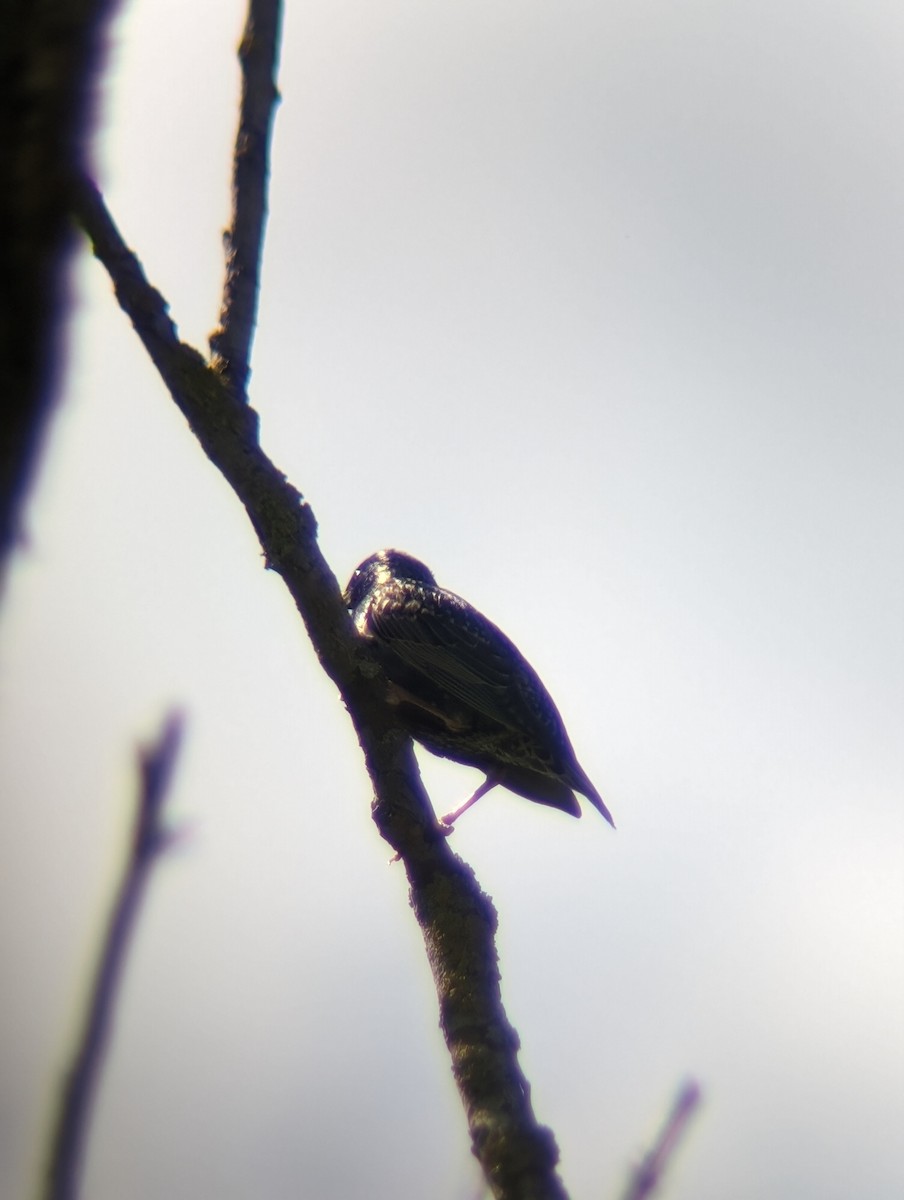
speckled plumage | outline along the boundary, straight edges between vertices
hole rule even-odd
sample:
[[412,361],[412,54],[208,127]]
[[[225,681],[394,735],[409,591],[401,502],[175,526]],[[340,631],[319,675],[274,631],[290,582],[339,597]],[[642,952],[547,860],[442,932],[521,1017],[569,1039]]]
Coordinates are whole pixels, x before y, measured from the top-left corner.
[[535,671],[501,630],[456,594],[438,587],[430,570],[415,558],[397,550],[382,550],[361,563],[350,580],[345,597],[359,634],[373,644],[389,682],[388,700],[406,731],[433,753],[485,771],[487,778],[468,803],[446,820],[451,820],[497,783],[528,799],[580,816],[582,811],[573,792],[582,793],[613,826],[610,812],[578,762],[558,710]]

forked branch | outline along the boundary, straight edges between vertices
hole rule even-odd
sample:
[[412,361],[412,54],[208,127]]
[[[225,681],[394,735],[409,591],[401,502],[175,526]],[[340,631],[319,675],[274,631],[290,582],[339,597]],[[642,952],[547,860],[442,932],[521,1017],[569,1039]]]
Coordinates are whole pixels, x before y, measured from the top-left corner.
[[[127,247],[94,184],[84,179],[76,189],[77,216],[111,278],[121,307],[127,313],[171,394],[206,453],[242,501],[263,548],[267,565],[281,575],[297,606],[323,668],[338,687],[352,719],[374,787],[373,816],[379,830],[404,863],[437,990],[441,1024],[468,1119],[473,1147],[495,1196],[503,1200],[562,1200],[566,1195],[555,1169],[559,1155],[552,1132],[537,1123],[530,1101],[529,1086],[517,1062],[518,1037],[503,1012],[495,941],[496,913],[468,866],[452,853],[440,831],[420,779],[410,740],[395,725],[374,684],[380,671],[356,637],[336,579],[318,547],[316,521],[308,504],[260,448],[256,416],[244,393],[255,312],[264,217],[269,123],[261,114],[275,103],[275,59],[278,45],[279,5],[253,0],[242,53],[245,82],[234,179],[235,205],[220,331],[214,336],[212,362],[179,340],[163,297],[150,285],[136,256]],[[255,152],[245,157],[242,129],[247,113],[257,138]],[[257,234],[245,226],[256,220]]]

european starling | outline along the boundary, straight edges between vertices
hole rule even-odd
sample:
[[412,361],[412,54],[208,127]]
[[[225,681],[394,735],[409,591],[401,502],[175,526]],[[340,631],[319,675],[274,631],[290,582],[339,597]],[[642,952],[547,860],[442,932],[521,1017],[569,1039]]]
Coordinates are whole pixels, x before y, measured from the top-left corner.
[[372,643],[389,683],[387,699],[405,730],[432,753],[483,770],[487,777],[468,802],[442,820],[448,826],[491,788],[499,784],[520,795],[579,817],[582,813],[574,791],[580,792],[614,826],[609,810],[577,760],[559,712],[537,674],[506,635],[462,598],[437,586],[433,575],[423,563],[403,552],[389,549],[377,552],[357,567],[344,596],[359,634]]

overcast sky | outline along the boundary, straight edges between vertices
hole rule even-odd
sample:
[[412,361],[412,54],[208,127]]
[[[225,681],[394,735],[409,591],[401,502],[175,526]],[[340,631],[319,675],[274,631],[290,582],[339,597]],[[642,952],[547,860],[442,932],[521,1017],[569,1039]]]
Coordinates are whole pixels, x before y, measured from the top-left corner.
[[[619,831],[588,809],[581,821],[496,790],[464,817],[452,841],[497,904],[504,995],[540,1119],[555,1129],[573,1198],[614,1197],[685,1076],[699,1078],[707,1101],[667,1184],[669,1200],[887,1198],[904,1195],[904,521],[904,11],[899,4],[600,2],[349,3],[290,5],[285,32],[261,310],[251,387],[265,448],[314,506],[325,552],[340,578],[381,545],[407,549],[505,629],[543,676]],[[68,375],[0,629],[0,835],[7,857],[0,881],[0,1193],[25,1195],[122,852],[134,789],[133,750],[174,702],[189,712],[188,740],[172,804],[187,838],[156,875],[129,969],[86,1173],[90,1200],[473,1198],[478,1179],[437,1023],[435,995],[403,879],[369,818],[369,786],[347,716],[234,497],[202,455],[114,302],[103,270],[86,256],[77,270]],[[168,300],[183,337],[204,349],[217,316],[238,78],[239,4],[136,1],[114,27],[96,148],[99,179],[123,232]],[[424,777],[439,813],[466,798],[480,777],[421,754]]]

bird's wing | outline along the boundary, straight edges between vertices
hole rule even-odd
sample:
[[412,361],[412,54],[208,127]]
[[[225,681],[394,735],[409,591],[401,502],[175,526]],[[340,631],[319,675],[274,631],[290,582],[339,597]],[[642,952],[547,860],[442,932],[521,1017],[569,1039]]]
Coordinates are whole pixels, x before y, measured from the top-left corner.
[[396,596],[377,597],[369,612],[369,629],[381,645],[407,666],[434,683],[463,704],[493,721],[511,728],[530,727],[536,720],[536,713],[522,700],[525,690],[530,694],[544,687],[515,646],[500,630],[453,593],[419,587],[409,603],[399,603]]

